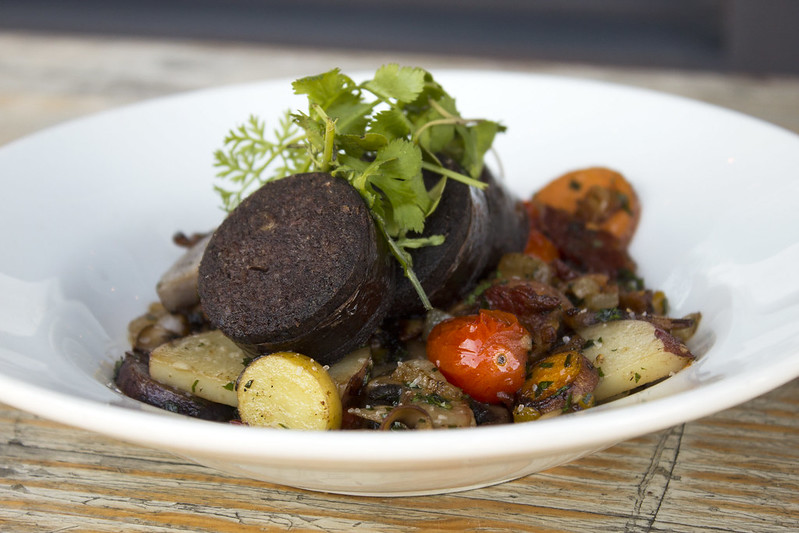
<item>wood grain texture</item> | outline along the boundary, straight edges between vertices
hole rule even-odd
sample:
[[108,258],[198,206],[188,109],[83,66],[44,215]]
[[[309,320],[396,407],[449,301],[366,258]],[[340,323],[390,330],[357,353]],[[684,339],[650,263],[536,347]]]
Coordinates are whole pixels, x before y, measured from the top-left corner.
[[[313,493],[226,475],[163,452],[131,445],[41,419],[0,404],[0,532],[89,531],[105,532],[387,531],[687,532],[697,531],[755,533],[799,531],[799,379],[754,400],[707,418],[625,442],[577,461],[508,483],[451,495],[401,498],[364,498]],[[485,61],[466,57],[404,56],[245,46],[106,38],[85,38],[0,32],[0,144],[69,118],[153,97],[199,88],[274,77],[294,77],[337,66],[370,69],[390,60],[423,65],[429,68],[468,67],[550,73],[612,81],[667,91],[736,109],[799,131],[799,79],[729,77],[706,73],[605,69],[588,66]]]

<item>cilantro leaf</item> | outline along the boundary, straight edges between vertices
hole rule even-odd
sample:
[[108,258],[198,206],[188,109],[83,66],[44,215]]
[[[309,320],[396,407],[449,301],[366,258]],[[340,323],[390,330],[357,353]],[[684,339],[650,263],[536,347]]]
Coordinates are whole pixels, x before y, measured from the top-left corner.
[[401,111],[394,109],[380,111],[375,114],[370,125],[370,132],[384,135],[390,138],[407,138],[411,131],[412,125],[406,116]]
[[377,172],[371,175],[370,183],[381,191],[385,198],[385,210],[389,231],[393,235],[402,235],[407,231],[422,233],[424,229],[424,221],[432,204],[424,184],[421,171],[422,158],[420,149],[408,140],[396,139],[378,151],[374,162],[378,167]]
[[372,92],[385,100],[394,99],[401,103],[412,102],[417,98],[424,88],[426,72],[419,68],[401,67],[397,64],[387,64],[377,70],[373,79],[366,82],[364,86]]
[[351,78],[341,73],[340,69],[336,68],[327,72],[295,80],[292,85],[295,94],[300,95],[307,95],[308,99],[310,105],[316,104],[325,109],[327,108],[338,100],[347,98],[347,96],[352,94],[356,87],[356,85]]

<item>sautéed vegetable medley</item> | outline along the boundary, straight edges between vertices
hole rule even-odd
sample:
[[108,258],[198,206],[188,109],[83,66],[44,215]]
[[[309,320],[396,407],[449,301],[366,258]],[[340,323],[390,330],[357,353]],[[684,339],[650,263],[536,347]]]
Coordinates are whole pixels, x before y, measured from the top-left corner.
[[266,140],[262,123],[256,118],[230,133],[216,158],[221,178],[240,188],[234,192],[218,187],[228,214],[214,232],[174,237],[185,253],[162,277],[157,286],[159,301],[129,324],[131,347],[116,369],[115,384],[125,395],[173,412],[219,422],[292,429],[432,429],[529,422],[591,408],[655,384],[691,364],[694,358],[686,344],[699,327],[700,313],[672,318],[665,293],[645,286],[628,252],[642,209],[632,184],[618,171],[600,167],[579,169],[555,178],[528,198],[517,199],[481,162],[494,137],[506,130],[496,121],[462,118],[452,97],[423,69],[386,65],[366,82],[357,83],[337,70],[296,81],[294,91],[308,96],[308,110],[287,113],[274,141]]

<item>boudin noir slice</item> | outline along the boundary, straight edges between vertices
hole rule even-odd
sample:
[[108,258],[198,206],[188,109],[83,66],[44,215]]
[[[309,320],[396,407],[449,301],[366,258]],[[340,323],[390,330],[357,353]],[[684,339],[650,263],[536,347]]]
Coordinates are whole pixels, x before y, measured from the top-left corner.
[[[480,179],[489,184],[485,190],[491,219],[490,237],[488,241],[489,255],[486,267],[490,270],[494,270],[503,254],[523,251],[529,238],[530,222],[523,202],[505,186],[503,182],[492,174],[488,169],[484,168]],[[481,278],[489,273],[484,272]]]
[[[484,191],[449,179],[439,205],[425,223],[425,235],[444,235],[444,242],[436,246],[428,246],[410,250],[413,270],[434,307],[444,307],[464,294],[472,287],[485,266],[487,254],[484,249],[488,237],[489,225],[489,213]],[[424,312],[422,302],[407,278],[401,274],[397,276],[394,305],[390,311],[391,316],[402,316]],[[426,175],[427,187],[432,185]]]
[[247,350],[258,353],[290,350],[302,353],[324,364],[331,364],[365,342],[384,317],[391,302],[394,280],[393,258],[376,229],[367,207],[355,189],[344,180],[325,173],[309,173],[295,175],[269,182],[243,201],[223,222],[211,238],[200,265],[199,290],[202,307],[211,323]]
[[[484,191],[452,180],[448,181],[439,205],[426,222],[424,235],[444,235],[444,244],[411,250],[414,271],[434,307],[447,307],[467,294],[487,272],[495,267],[501,255],[508,252],[523,250],[529,229],[525,211],[522,204],[486,169],[480,179],[490,184]],[[423,312],[422,304],[408,280],[398,275],[394,304],[389,312],[393,317]],[[431,187],[439,177],[425,174],[426,186]]]

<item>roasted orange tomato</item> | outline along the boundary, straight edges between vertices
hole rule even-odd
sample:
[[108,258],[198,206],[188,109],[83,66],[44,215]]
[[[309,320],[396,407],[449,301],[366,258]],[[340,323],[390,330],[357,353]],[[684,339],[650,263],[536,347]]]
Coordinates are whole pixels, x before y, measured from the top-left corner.
[[427,356],[450,382],[478,401],[488,403],[510,402],[524,382],[528,355],[531,348],[531,336],[512,313],[494,310],[481,310],[478,315],[461,316],[445,320],[433,328],[427,339]]

